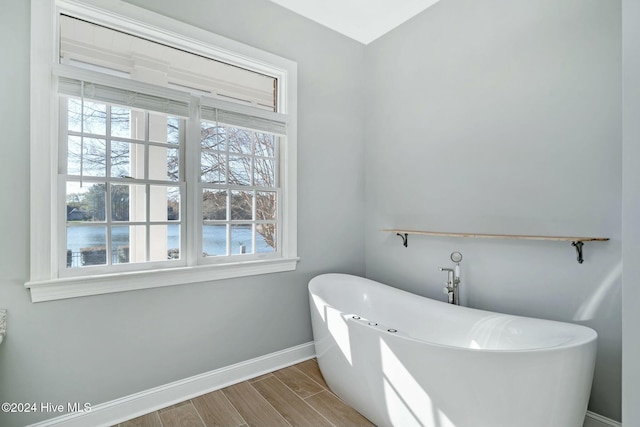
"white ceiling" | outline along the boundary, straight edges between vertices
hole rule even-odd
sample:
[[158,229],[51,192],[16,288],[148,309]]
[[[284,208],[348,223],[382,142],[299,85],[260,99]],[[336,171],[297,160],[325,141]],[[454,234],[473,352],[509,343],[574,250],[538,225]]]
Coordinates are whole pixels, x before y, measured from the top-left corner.
[[366,45],[434,4],[440,0],[271,0],[271,1],[360,42]]

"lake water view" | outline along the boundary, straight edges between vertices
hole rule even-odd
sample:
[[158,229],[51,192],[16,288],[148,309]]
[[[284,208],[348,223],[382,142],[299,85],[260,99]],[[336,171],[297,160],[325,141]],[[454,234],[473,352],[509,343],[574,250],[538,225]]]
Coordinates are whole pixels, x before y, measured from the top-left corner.
[[[68,226],[67,231],[67,249],[78,254],[82,248],[101,247],[106,247],[106,227],[90,227]],[[226,255],[226,225],[204,225],[203,230],[203,252],[210,256],[217,255]],[[252,253],[252,228],[248,226],[237,226],[233,225],[231,231],[231,248],[232,254],[241,254],[243,244],[246,253]],[[119,248],[129,246],[130,226],[112,226],[112,249],[114,254]],[[179,249],[180,239],[179,235],[180,226],[176,224],[167,225],[167,249]],[[273,248],[267,244],[261,234],[256,234],[256,253],[273,252]]]

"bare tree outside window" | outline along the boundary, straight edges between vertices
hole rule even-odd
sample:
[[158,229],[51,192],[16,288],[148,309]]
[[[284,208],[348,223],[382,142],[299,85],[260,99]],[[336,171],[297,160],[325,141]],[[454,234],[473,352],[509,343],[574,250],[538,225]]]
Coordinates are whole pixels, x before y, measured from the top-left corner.
[[[245,220],[254,222],[256,231],[272,250],[276,250],[277,191],[276,156],[277,137],[272,134],[249,130],[221,124],[217,125],[203,122],[201,128],[201,178],[204,183],[214,184],[219,190],[205,191],[203,195],[203,217],[204,221]],[[230,218],[225,217],[228,202]],[[247,190],[234,189],[239,187],[247,187]],[[221,189],[234,188],[231,192]]]

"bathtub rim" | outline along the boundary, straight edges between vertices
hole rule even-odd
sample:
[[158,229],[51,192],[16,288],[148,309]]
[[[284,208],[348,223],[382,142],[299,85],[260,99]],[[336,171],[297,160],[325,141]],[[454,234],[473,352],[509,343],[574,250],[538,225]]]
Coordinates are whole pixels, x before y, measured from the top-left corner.
[[[390,292],[406,296],[416,297],[436,303],[450,305],[449,309],[470,311],[474,313],[500,315],[506,318],[530,320],[550,324],[559,324],[577,330],[576,334],[563,343],[553,345],[510,349],[506,348],[477,348],[446,344],[414,337],[405,333],[391,332],[377,328],[377,332],[386,334],[391,337],[452,350],[469,352],[506,354],[521,353],[538,353],[564,351],[574,348],[592,345],[597,345],[598,333],[590,327],[569,322],[490,311],[471,307],[453,305],[391,286],[365,277],[342,273],[325,273],[313,277],[308,284],[309,295],[321,297],[313,290],[318,287],[317,283],[329,278],[339,279],[340,277],[364,281],[377,286],[384,286]],[[331,304],[323,298],[326,304],[339,311],[344,319],[349,322],[356,322],[350,317],[357,314],[362,320],[373,321],[357,313],[347,313]],[[366,325],[357,325],[363,327],[375,327]],[[313,306],[309,307],[313,310]]]

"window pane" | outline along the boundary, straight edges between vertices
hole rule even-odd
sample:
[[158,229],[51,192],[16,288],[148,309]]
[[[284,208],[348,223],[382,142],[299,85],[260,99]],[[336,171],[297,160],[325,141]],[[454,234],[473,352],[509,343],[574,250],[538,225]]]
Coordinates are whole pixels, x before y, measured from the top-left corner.
[[106,135],[106,105],[86,100],[84,102],[84,112],[83,133],[87,134]]
[[106,265],[106,227],[102,226],[68,226],[66,239],[67,245],[66,264],[68,268],[72,268],[95,265]]
[[276,220],[277,206],[277,193],[273,192],[256,192],[256,220]]
[[227,225],[203,225],[203,256],[210,256],[227,255],[227,246],[226,242],[227,236]]
[[179,167],[179,151],[176,147],[176,149],[166,149],[167,155],[167,179],[170,181],[176,182],[180,180]]
[[255,151],[255,155],[259,156],[268,157],[275,157],[275,152],[276,136],[272,134],[256,132],[255,134],[256,140]]
[[131,119],[131,110],[125,107],[111,106],[111,135],[115,137],[132,138]]
[[228,183],[238,185],[251,185],[251,158],[249,157],[229,156],[228,177]]
[[[166,225],[152,225],[150,228],[150,261],[165,261],[169,259],[169,243],[170,239],[169,234],[169,227]],[[179,251],[179,246],[176,248],[171,248]]]
[[261,253],[268,253],[275,252],[277,248],[276,243],[276,224],[256,224],[256,252]]
[[70,175],[100,177],[104,177],[106,173],[106,144],[105,140],[69,135],[67,143],[67,173]]
[[178,149],[155,146],[149,146],[149,179],[158,180],[163,180],[176,182],[179,181],[179,164]]
[[170,225],[154,225],[150,226],[150,261],[158,261],[175,260],[180,259],[180,255],[181,251],[180,246],[180,240],[181,226],[178,224],[172,224]]
[[82,125],[81,123],[82,117],[81,106],[82,104],[80,100],[78,99],[69,98],[67,102],[67,126],[69,131],[77,132],[81,132]]
[[106,175],[106,141],[102,139],[86,138],[85,136],[83,145],[84,145],[82,164],[82,174],[86,176],[98,176],[102,177]]
[[179,144],[180,140],[180,119],[166,115],[166,114],[154,112],[149,112],[149,140],[153,142],[176,144]]
[[149,140],[154,142],[158,142],[167,143],[167,118],[166,114],[163,114],[151,112],[149,114]]
[[154,186],[150,186],[150,221],[172,221],[180,219],[180,191],[179,187]]
[[231,220],[253,220],[253,191],[231,191],[231,203],[230,210]]
[[67,182],[66,207],[67,221],[105,221],[106,217],[106,185],[103,183],[83,183],[73,181]]
[[227,190],[217,190],[203,189],[203,220],[227,220]]
[[174,144],[180,144],[180,119],[173,117],[167,117],[167,143]]
[[221,184],[226,183],[226,156],[217,152],[207,151],[201,151],[201,178],[202,182]]
[[126,142],[116,141],[112,141],[111,146],[111,152],[110,156],[111,168],[110,177],[132,177],[131,166],[131,144]]
[[219,127],[212,124],[205,122],[201,122],[201,147],[203,148],[221,151],[224,151],[226,146],[226,131],[224,127],[220,126]]
[[81,136],[71,136],[71,134],[68,138],[67,149],[67,174],[79,176],[81,173],[81,155],[82,151],[81,146]]
[[276,187],[275,176],[275,159],[256,158],[254,162],[254,186],[272,187]]
[[112,229],[112,247],[111,260],[112,264],[119,264],[139,262],[146,262],[146,226],[114,226]]
[[167,220],[172,221],[180,221],[181,204],[181,200],[180,189],[177,187],[168,187],[167,194]]
[[115,222],[120,221],[129,221],[134,222],[145,221],[146,217],[146,186],[142,185],[114,184],[111,187],[111,220]]
[[230,152],[242,153],[247,154],[252,154],[252,132],[247,130],[229,127],[227,131],[228,148]]
[[140,110],[136,110],[132,109],[131,112],[132,128],[131,132],[132,132],[131,138],[142,141],[146,141],[147,135],[147,115],[146,111]]
[[112,141],[111,146],[112,157],[111,174],[112,177],[126,177],[138,179],[145,179],[145,152],[146,148],[144,144],[140,143],[130,143],[118,141]]
[[246,225],[231,225],[231,253],[232,255],[249,253],[253,253],[253,227],[248,224]]
[[181,224],[168,224],[167,227],[167,246],[168,250],[167,257],[169,259],[180,259],[180,248]]
[[137,110],[121,106],[110,106],[110,130],[111,136],[115,137],[141,140],[145,140],[146,131],[145,120],[145,112],[141,110]]

